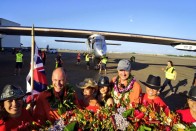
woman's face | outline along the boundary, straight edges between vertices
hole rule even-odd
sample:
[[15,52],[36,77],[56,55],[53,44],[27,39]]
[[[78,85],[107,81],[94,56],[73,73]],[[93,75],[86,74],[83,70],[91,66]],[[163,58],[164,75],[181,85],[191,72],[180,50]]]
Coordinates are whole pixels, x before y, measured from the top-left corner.
[[4,106],[5,110],[9,113],[10,117],[16,117],[20,116],[22,109],[23,102],[22,98],[17,98],[19,99],[5,100],[4,102]]
[[192,100],[193,99],[188,99],[188,103],[190,110],[193,110],[191,111],[196,112],[196,101]]
[[167,62],[167,66],[170,67],[171,67],[171,63],[169,62]]
[[108,91],[108,87],[106,86],[101,86],[103,87],[99,87],[99,90],[101,94],[106,94]]
[[157,90],[149,88],[150,87],[146,87],[146,93],[148,94],[148,98],[149,97],[152,99],[156,97],[157,95]]

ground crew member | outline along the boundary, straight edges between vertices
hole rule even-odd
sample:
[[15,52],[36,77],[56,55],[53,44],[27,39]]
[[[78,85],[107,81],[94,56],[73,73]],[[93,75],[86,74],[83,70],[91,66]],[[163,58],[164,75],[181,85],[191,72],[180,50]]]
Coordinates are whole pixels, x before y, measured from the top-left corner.
[[90,68],[90,54],[88,52],[85,57],[86,64],[87,66],[87,70],[91,69]]
[[21,50],[19,50],[16,54],[16,63],[14,75],[17,75],[17,72],[19,76],[20,75],[23,63],[23,53],[22,55]]
[[58,54],[56,58],[55,59],[56,63],[55,68],[62,67],[63,61],[61,58],[61,54]]
[[101,74],[102,69],[105,70],[105,76],[107,73],[106,66],[108,58],[107,60],[107,57],[103,56],[99,64],[100,67],[99,74]]
[[167,85],[171,86],[170,87],[170,89],[171,93],[169,94],[174,94],[173,85],[172,87],[171,81],[176,79],[177,74],[174,67],[173,66],[173,62],[172,61],[168,61],[167,64],[167,68],[166,66],[165,71],[163,68],[162,70],[164,70],[165,74],[165,78],[166,77],[165,81],[161,87],[160,93],[164,90]]

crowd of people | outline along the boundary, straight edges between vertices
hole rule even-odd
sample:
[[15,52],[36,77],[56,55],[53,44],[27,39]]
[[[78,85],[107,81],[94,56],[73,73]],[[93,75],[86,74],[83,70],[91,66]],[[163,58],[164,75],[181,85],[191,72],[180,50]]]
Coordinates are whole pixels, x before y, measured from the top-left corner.
[[[25,97],[30,94],[25,94],[20,88],[13,85],[6,85],[3,90],[0,96],[0,130],[4,131],[13,130],[31,130],[33,126],[29,126],[31,122],[35,121],[39,125],[44,125],[48,120],[52,123],[61,118],[63,113],[70,111],[74,109],[85,109],[95,113],[99,111],[99,109],[106,107],[115,108],[119,108],[123,106],[129,109],[133,108],[135,104],[140,104],[145,106],[150,104],[154,104],[161,108],[163,108],[164,112],[168,115],[170,111],[169,107],[166,104],[159,96],[167,85],[170,85],[171,94],[174,93],[173,88],[171,82],[176,79],[177,74],[173,65],[172,61],[168,61],[167,67],[164,69],[165,73],[165,81],[163,85],[161,85],[161,78],[152,74],[149,75],[146,81],[140,81],[146,88],[145,92],[142,92],[142,88],[135,78],[131,73],[131,61],[124,59],[120,60],[117,67],[117,75],[110,80],[107,76],[106,69],[107,57],[102,58],[100,64],[103,64],[100,70],[105,69],[105,75],[100,77],[97,81],[92,78],[84,78],[84,81],[80,82],[75,85],[68,84],[67,79],[67,75],[66,70],[61,67],[63,63],[61,59],[61,55],[56,56],[56,67],[52,74],[52,86],[46,90],[40,93],[36,99],[35,103],[31,106],[29,111],[26,108]],[[180,116],[182,121],[189,124],[196,122],[196,90],[195,79],[193,85],[190,89],[189,93],[187,96],[188,109],[181,109],[176,111]],[[78,94],[74,90],[77,86],[82,92],[82,98],[79,99]],[[85,55],[85,60],[87,63],[87,71],[89,68],[89,55]],[[80,55],[78,52],[77,59],[77,64],[81,63],[80,62]],[[21,62],[21,60],[18,53],[17,58],[17,62]]]

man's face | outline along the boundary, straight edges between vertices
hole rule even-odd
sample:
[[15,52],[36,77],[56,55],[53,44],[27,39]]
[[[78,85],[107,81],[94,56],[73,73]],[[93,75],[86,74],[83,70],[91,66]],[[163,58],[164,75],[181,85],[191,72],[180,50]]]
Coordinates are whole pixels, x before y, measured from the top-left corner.
[[56,92],[60,92],[64,87],[66,83],[66,76],[62,71],[57,69],[57,70],[53,72],[52,79],[52,84],[54,88],[54,89]]
[[118,74],[121,80],[127,80],[129,78],[130,72],[131,71],[122,70],[118,70]]
[[83,89],[83,94],[85,98],[88,98],[92,96],[94,92],[94,89],[90,87],[86,87],[88,88]]

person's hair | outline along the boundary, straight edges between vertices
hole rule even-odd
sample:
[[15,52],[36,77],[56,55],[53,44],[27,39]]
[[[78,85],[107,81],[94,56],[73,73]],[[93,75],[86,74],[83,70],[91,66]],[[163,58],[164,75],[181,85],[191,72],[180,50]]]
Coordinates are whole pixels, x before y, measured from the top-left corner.
[[[104,98],[105,101],[109,98],[111,97],[111,85],[107,86],[108,88],[108,90],[105,97]],[[96,95],[97,100],[99,95],[100,96],[101,95],[100,90],[101,87],[103,87],[103,86],[99,86],[98,88],[97,97]]]
[[173,68],[173,63],[170,59],[168,62],[170,63]]
[[1,102],[0,103],[0,119],[4,120],[2,121],[7,121],[9,117],[9,113],[5,110],[4,105],[4,101],[3,101]]

